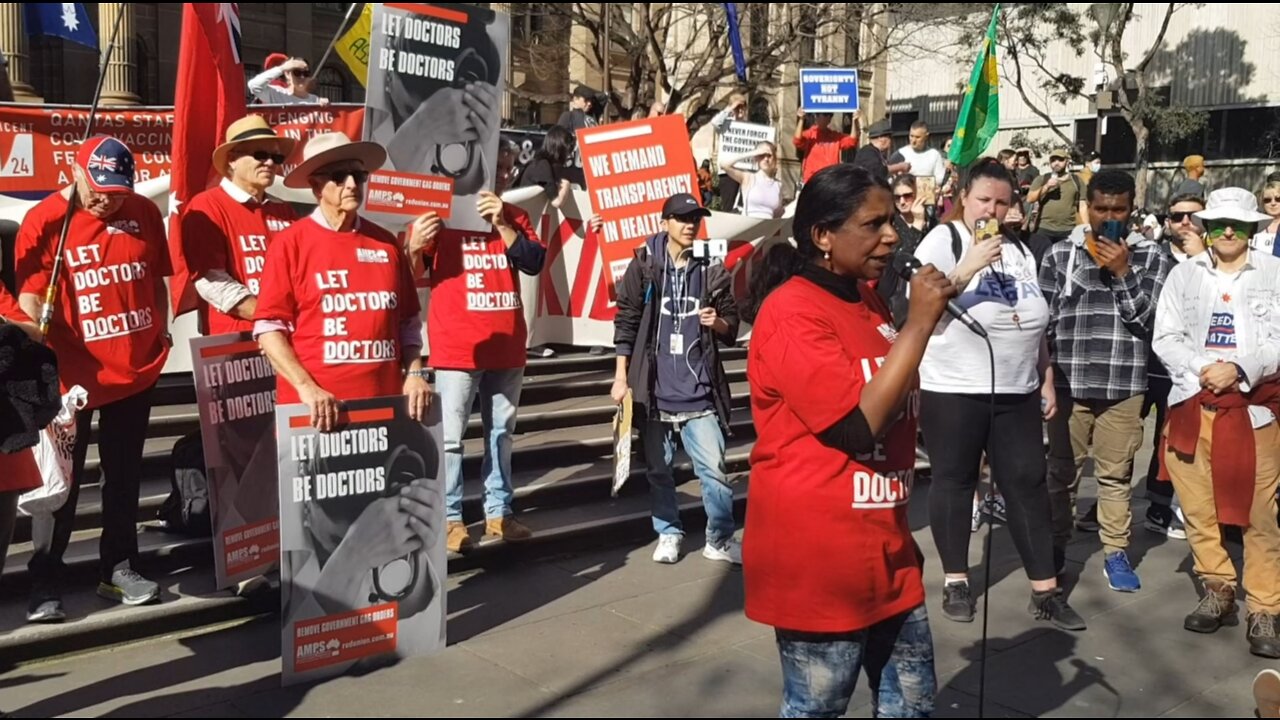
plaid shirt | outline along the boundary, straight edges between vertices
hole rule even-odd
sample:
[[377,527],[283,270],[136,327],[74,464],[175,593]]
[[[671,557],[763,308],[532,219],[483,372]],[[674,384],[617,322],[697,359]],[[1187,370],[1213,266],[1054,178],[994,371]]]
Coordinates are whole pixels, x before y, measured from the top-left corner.
[[1158,246],[1135,234],[1128,239],[1130,274],[1118,279],[1095,263],[1084,247],[1083,228],[1077,228],[1067,240],[1056,243],[1043,260],[1039,282],[1050,309],[1048,337],[1057,388],[1066,390],[1072,398],[1086,400],[1123,400],[1148,391],[1148,366],[1158,298],[1171,267],[1170,259]]

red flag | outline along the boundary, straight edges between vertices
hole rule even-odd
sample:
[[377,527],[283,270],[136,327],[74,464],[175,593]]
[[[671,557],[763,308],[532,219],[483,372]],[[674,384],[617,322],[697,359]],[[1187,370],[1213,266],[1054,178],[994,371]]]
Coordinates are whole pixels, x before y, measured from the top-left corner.
[[212,152],[223,140],[228,125],[246,114],[245,81],[240,54],[240,23],[237,3],[184,3],[175,97],[169,217],[169,245],[174,273],[169,287],[175,317],[198,307],[193,278],[189,274],[183,250],[180,225],[183,205],[195,195],[209,187],[216,179],[212,163]]

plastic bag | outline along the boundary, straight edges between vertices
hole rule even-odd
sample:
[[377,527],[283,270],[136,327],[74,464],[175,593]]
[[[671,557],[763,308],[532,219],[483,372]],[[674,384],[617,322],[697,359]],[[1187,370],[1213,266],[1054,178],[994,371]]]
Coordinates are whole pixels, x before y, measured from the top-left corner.
[[84,408],[88,400],[88,392],[78,385],[71,388],[62,398],[59,414],[50,425],[41,431],[39,442],[33,450],[43,482],[41,487],[24,494],[19,499],[18,507],[26,515],[51,514],[61,508],[69,496],[73,471],[73,454],[77,433],[76,423],[78,412]]

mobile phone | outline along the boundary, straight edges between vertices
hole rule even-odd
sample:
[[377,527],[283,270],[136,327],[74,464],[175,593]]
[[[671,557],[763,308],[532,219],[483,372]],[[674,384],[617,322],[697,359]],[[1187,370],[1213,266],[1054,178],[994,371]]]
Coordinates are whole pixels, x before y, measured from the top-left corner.
[[924,205],[928,206],[937,204],[937,195],[938,187],[936,179],[932,177],[921,177],[916,179],[918,192]]
[[988,219],[984,218],[975,223],[974,239],[975,243],[1000,235],[1000,228],[998,223],[993,219]]
[[1119,243],[1124,236],[1126,226],[1125,222],[1117,220],[1107,220],[1102,223],[1101,230],[1101,234],[1103,238],[1114,243]]

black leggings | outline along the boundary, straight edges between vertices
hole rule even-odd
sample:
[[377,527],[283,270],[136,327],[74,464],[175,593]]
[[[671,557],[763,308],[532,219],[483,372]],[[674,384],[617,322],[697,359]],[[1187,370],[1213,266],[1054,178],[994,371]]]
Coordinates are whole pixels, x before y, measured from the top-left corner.
[[1172,482],[1161,481],[1157,479],[1159,467],[1161,445],[1168,408],[1168,398],[1172,388],[1171,379],[1151,375],[1149,379],[1149,387],[1144,404],[1142,417],[1145,420],[1154,404],[1156,411],[1156,427],[1153,440],[1154,448],[1148,470],[1145,486],[1148,499],[1155,503],[1167,507],[1171,506],[1174,490]]
[[990,465],[993,485],[1002,493],[1006,503],[1009,531],[1031,581],[1054,579],[1055,575],[1040,395],[996,395],[994,425],[991,421],[990,396],[922,392],[920,422],[931,467],[932,480],[929,500],[930,522],[933,535],[946,574],[968,574],[972,505],[984,450]]
[[56,588],[63,561],[73,530],[90,437],[92,420],[96,412],[99,418],[98,448],[101,461],[102,533],[99,543],[100,579],[108,583],[117,564],[136,559],[138,548],[139,495],[144,447],[151,408],[151,388],[132,396],[119,400],[93,411],[85,410],[78,413],[76,442],[73,451],[73,480],[68,500],[53,516],[37,515],[32,519],[33,555],[28,565],[33,582],[39,588]]

